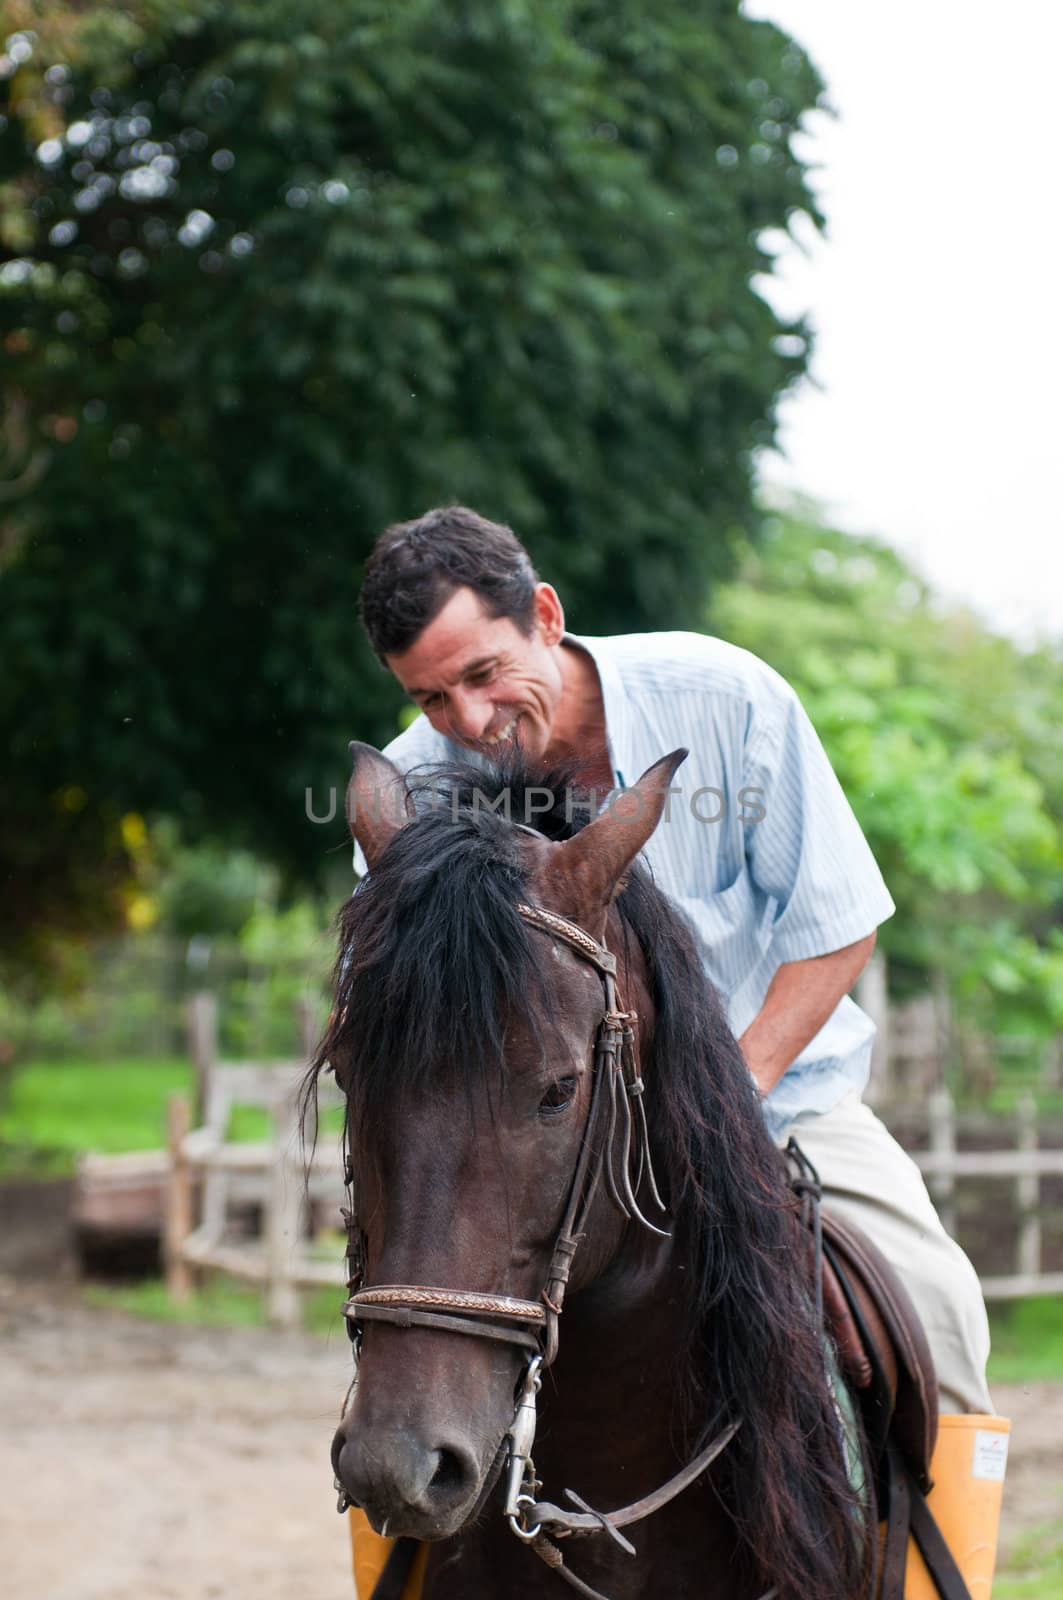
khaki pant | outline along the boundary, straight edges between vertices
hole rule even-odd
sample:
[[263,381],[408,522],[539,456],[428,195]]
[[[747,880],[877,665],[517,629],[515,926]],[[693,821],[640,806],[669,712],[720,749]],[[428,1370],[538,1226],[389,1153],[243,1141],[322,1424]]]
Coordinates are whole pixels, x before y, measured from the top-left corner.
[[993,1412],[984,1372],[989,1352],[988,1322],[977,1276],[966,1255],[944,1230],[917,1167],[854,1090],[826,1114],[803,1113],[788,1128],[820,1175],[825,1203],[863,1229],[900,1275],[922,1320],[937,1369],[942,1412]]

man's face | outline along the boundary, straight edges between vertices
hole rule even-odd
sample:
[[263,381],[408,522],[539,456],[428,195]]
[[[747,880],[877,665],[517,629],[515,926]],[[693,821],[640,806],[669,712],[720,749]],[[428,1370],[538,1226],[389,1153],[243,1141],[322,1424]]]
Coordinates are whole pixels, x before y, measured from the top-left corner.
[[437,731],[470,749],[490,753],[513,741],[530,757],[542,756],[551,742],[563,685],[559,646],[565,623],[559,600],[549,585],[539,584],[536,590],[535,624],[529,637],[509,618],[489,618],[479,597],[469,587],[458,588],[407,651],[385,657],[388,667]]

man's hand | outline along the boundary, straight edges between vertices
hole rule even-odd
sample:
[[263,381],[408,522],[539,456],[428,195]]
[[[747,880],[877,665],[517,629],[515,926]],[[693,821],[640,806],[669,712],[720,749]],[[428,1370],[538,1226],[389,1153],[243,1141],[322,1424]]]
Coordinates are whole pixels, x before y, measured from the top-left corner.
[[833,1011],[839,1000],[848,993],[868,962],[876,942],[875,932],[850,945],[825,955],[782,964],[775,973],[760,1011],[738,1041],[761,1097],[769,1093],[808,1042],[816,1035]]

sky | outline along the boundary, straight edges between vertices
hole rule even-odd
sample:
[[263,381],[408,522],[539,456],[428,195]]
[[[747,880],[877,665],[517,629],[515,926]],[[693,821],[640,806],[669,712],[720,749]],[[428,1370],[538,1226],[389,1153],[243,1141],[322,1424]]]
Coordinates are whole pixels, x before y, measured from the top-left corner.
[[779,446],[759,463],[764,486],[813,497],[836,526],[881,536],[902,550],[945,596],[966,601],[997,627],[1027,642],[1063,632],[1063,515],[1060,482],[1063,454],[1063,147],[1058,80],[1063,47],[1063,7],[1054,0],[1013,0],[1004,8],[976,0],[899,0],[868,7],[850,0],[747,0],[746,14],[773,19],[805,47],[823,75],[835,116],[814,112],[797,149],[819,165],[813,181],[829,223],[827,238],[797,228],[797,246],[779,235],[778,281],[765,295],[785,313],[808,312],[817,334],[812,373],[782,402]]

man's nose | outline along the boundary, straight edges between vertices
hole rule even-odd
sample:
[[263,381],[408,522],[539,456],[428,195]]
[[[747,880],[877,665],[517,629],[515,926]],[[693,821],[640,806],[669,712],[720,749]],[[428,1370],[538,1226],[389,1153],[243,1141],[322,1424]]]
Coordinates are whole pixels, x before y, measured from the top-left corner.
[[460,740],[473,741],[482,738],[489,728],[494,712],[493,704],[487,696],[460,689],[451,692],[448,698],[448,719],[454,733]]

